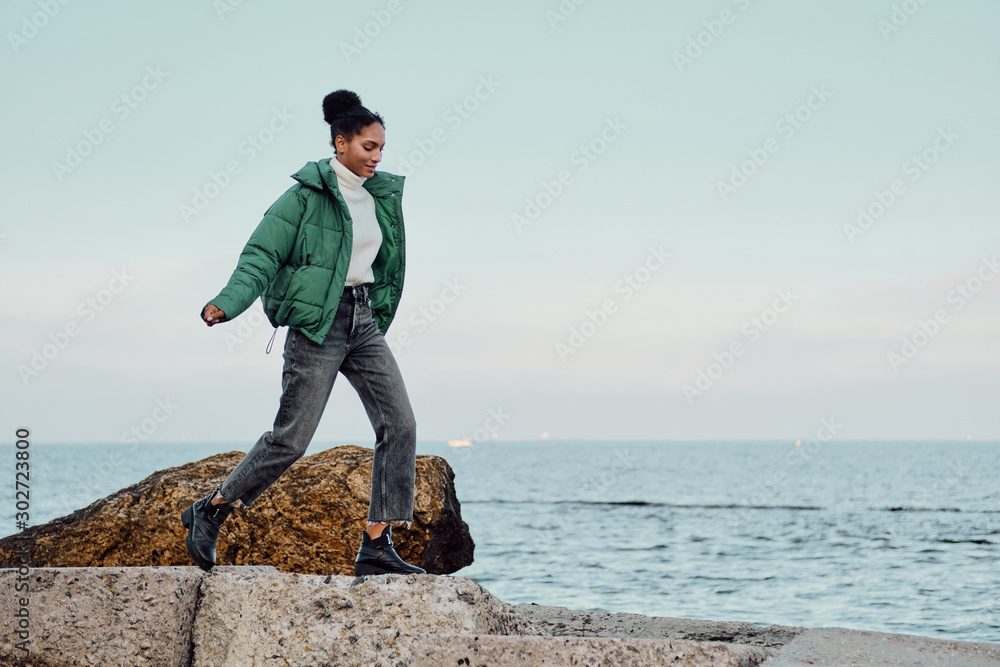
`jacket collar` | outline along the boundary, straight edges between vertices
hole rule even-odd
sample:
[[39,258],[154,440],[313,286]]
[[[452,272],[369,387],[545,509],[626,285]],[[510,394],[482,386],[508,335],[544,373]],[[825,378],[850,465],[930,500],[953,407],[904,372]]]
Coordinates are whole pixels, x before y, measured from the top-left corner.
[[[326,189],[339,192],[336,174],[329,163],[329,158],[325,158],[318,161],[310,161],[291,177],[303,185],[319,191]],[[364,181],[363,186],[375,197],[385,197],[393,194],[402,195],[404,176],[377,171],[374,175]]]

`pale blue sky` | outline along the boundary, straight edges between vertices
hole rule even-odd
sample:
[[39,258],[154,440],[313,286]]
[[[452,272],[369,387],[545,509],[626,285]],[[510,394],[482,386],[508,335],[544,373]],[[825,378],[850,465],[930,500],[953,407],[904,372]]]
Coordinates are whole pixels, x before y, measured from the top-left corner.
[[[394,346],[415,408],[420,440],[474,437],[498,409],[504,415],[497,438],[805,439],[813,436],[824,418],[836,417],[844,439],[999,439],[997,375],[1000,368],[1000,283],[986,258],[1000,257],[998,225],[1000,6],[989,0],[924,4],[883,0],[655,3],[590,0],[553,28],[546,15],[558,2],[243,3],[220,16],[209,0],[158,5],[107,1],[73,2],[46,18],[46,1],[4,3],[2,182],[6,215],[0,225],[4,429],[29,425],[37,442],[113,441],[146,419],[148,442],[187,440],[253,442],[273,421],[280,389],[284,327],[266,356],[271,331],[256,304],[236,321],[208,329],[198,318],[201,307],[224,287],[246,240],[267,207],[292,183],[289,174],[331,152],[320,104],[326,92],[350,87],[387,120],[384,171],[409,174],[403,196],[409,259],[402,303],[387,338]],[[316,438],[320,441],[374,441],[359,399],[341,376]],[[231,160],[240,172],[188,223],[180,211]],[[886,212],[851,242],[844,230],[896,180],[899,194]],[[724,202],[717,184],[766,145],[777,150]],[[36,376],[24,372],[66,326],[76,332]],[[82,307],[124,269],[128,283],[98,312]],[[511,217],[524,212],[530,199],[547,205],[530,225],[517,229]],[[70,172],[57,166],[81,141],[90,153]],[[342,49],[367,25],[376,36],[348,58]],[[630,298],[614,286],[628,274],[645,280]],[[894,5],[920,8],[890,33]],[[735,343],[744,350],[725,370],[713,360]],[[785,313],[768,312],[780,289],[794,296]],[[892,360],[916,334],[916,353],[893,369]],[[922,172],[904,164],[926,150],[935,163]],[[572,354],[558,354],[581,328],[590,334]],[[545,186],[565,171],[562,192],[547,202]],[[679,68],[690,38],[708,46]],[[452,304],[438,301],[449,280],[462,286]],[[432,143],[420,167],[408,170],[403,161]],[[671,256],[645,274],[651,247]],[[925,341],[919,325],[937,315],[943,321]],[[158,401],[177,406],[152,429]],[[255,152],[245,141],[261,133],[271,141]],[[603,326],[583,324],[609,302]],[[578,149],[592,142],[601,153],[588,161]],[[776,319],[752,336],[752,318]],[[794,134],[781,120],[798,112]],[[454,104],[476,107],[457,117]],[[956,296],[968,280],[971,298]]]

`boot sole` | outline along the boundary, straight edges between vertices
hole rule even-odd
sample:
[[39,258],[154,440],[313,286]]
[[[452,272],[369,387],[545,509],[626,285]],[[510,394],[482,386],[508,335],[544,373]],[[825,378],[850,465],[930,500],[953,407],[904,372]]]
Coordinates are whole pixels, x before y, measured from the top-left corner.
[[214,563],[209,563],[197,557],[191,543],[193,528],[193,505],[182,512],[181,518],[183,527],[188,530],[185,542],[189,556],[195,563],[199,567],[205,571],[209,571],[214,565]]
[[354,570],[354,576],[358,576],[377,575],[391,573],[387,571],[368,564],[364,564],[356,563]]
[[354,576],[362,576],[388,574],[419,574],[418,572],[406,571],[396,571],[384,569],[367,563],[355,563]]

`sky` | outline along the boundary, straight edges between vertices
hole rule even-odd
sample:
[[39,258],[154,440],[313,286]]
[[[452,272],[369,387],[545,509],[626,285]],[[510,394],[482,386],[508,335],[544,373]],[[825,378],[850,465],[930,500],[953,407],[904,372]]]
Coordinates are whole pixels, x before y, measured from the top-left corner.
[[[277,410],[286,327],[274,334],[258,301],[236,320],[208,328],[198,315],[224,287],[251,232],[304,163],[333,155],[320,104],[327,92],[348,87],[387,121],[383,171],[405,176],[406,279],[399,310],[386,334],[411,395],[420,440],[629,440],[808,439],[833,429],[838,439],[1000,440],[1000,283],[997,169],[1000,164],[1000,5],[994,2],[719,0],[708,2],[420,2],[397,0],[356,3],[208,0],[164,4],[9,0],[0,9],[4,29],[0,247],[2,432],[28,428],[37,442],[200,442],[252,443],[272,425]],[[359,397],[340,376],[314,441],[373,445],[374,437]]]

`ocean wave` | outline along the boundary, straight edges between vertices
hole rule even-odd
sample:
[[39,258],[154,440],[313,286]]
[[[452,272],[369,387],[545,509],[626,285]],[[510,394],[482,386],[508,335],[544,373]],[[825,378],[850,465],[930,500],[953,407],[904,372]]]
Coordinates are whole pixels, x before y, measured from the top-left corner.
[[[830,507],[810,505],[753,505],[733,503],[720,504],[706,503],[674,503],[658,501],[626,500],[615,500],[603,501],[570,499],[552,500],[530,499],[471,499],[461,500],[462,504],[507,504],[552,505],[565,504],[589,506],[654,507],[662,507],[680,509],[749,510],[829,511]],[[869,507],[866,511],[899,513],[912,512],[983,514],[993,514],[1000,513],[1000,509],[965,509],[953,507],[930,507],[891,506],[887,507]]]
[[965,509],[953,507],[923,507],[901,506],[893,506],[889,507],[874,507],[869,509],[875,511],[898,512],[925,512],[938,513],[942,512],[955,513],[980,513],[987,514],[1000,513],[1000,510],[988,509]]
[[742,509],[765,510],[805,510],[814,511],[827,509],[823,507],[794,505],[753,505],[731,504],[690,504],[649,501],[632,501],[628,500],[618,501],[561,500],[534,500],[494,499],[486,500],[480,499],[478,500],[461,500],[462,504],[532,504],[543,505],[566,504],[594,506],[625,506],[648,507],[664,507],[684,509]]

